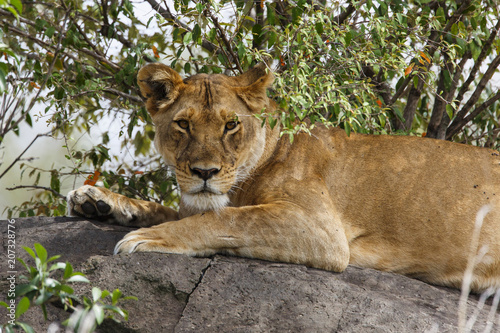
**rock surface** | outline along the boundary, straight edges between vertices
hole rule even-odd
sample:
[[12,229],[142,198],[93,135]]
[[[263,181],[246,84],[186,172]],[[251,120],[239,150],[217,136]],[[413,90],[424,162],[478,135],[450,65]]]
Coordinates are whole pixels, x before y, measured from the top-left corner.
[[[406,332],[457,332],[457,316],[460,291],[433,286],[403,276],[350,266],[341,274],[308,268],[304,266],[269,262],[217,255],[210,258],[195,258],[179,255],[140,253],[111,256],[114,245],[131,229],[78,218],[35,218],[15,219],[16,255],[26,260],[30,260],[22,246],[32,247],[35,242],[41,243],[50,255],[61,254],[59,261],[69,261],[78,269],[86,273],[92,285],[80,283],[74,285],[76,293],[90,295],[91,285],[110,290],[118,288],[126,295],[138,296],[139,301],[129,300],[124,302],[122,307],[129,311],[130,316],[127,322],[106,321],[97,331],[104,332]],[[50,324],[54,329],[70,315],[58,307],[48,306],[49,321],[45,321],[38,309],[30,310],[20,318],[34,327],[36,332],[46,332]],[[5,300],[8,287],[7,278],[8,235],[6,221],[0,221],[3,240],[0,264],[0,300]],[[472,331],[482,332],[488,324],[491,300],[477,314]],[[480,297],[470,296],[468,302],[468,315],[472,314],[478,307]],[[500,331],[500,310],[493,310],[491,316],[495,322],[491,332]],[[3,307],[0,311],[0,324],[6,322],[6,313]],[[24,273],[19,265],[17,276]],[[55,332],[65,332],[61,327]]]

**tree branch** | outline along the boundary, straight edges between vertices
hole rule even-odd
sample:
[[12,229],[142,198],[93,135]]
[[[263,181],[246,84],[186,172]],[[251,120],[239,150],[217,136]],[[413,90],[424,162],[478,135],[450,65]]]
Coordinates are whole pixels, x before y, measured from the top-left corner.
[[51,135],[53,132],[53,130],[43,134],[38,134],[25,149],[21,153],[2,173],[1,175],[0,173],[0,180],[19,160],[20,162],[21,158],[27,151],[35,142],[38,138],[42,137],[46,137],[51,136]]
[[[0,22],[3,26],[7,26],[10,32],[27,39],[31,40],[37,44],[44,49],[54,52],[56,51],[56,47],[53,45],[43,41],[28,33],[18,28],[3,20],[0,20]],[[82,60],[69,53],[60,51],[60,55],[61,54],[77,63],[81,63]],[[99,73],[106,76],[113,75],[113,73],[104,71],[99,68],[95,68]],[[87,55],[93,56],[94,52],[93,54],[90,50]],[[120,68],[116,64],[115,67]],[[36,58],[35,56],[30,58]],[[54,59],[58,59],[55,56]]]
[[409,74],[411,75],[408,75],[395,93],[388,104],[388,105],[392,106],[404,93],[408,85],[411,81],[414,75],[413,74]]
[[66,197],[60,193],[50,188],[42,186],[34,185],[20,185],[10,188],[5,188],[10,191],[11,191],[19,189],[39,189],[51,192],[58,197],[62,199],[66,199]]
[[142,99],[137,96],[131,95],[115,89],[111,88],[104,88],[103,91],[108,93],[116,95],[121,97],[126,98],[134,102],[138,103],[142,103],[143,101]]
[[[450,90],[443,98],[445,103],[444,108],[441,112],[442,112],[442,116],[439,124],[436,123],[437,133],[435,137],[439,139],[446,139],[446,132],[451,120],[446,111],[446,105],[452,103],[453,97],[455,94],[459,80],[462,74],[465,64],[469,60],[471,56],[471,52],[467,52],[463,57],[460,62],[456,67],[456,70],[452,79]],[[428,130],[428,136],[433,137],[432,135],[430,136],[429,135],[430,130]],[[432,116],[431,121],[432,123]]]
[[[411,127],[418,103],[419,99],[420,99],[424,83],[422,78],[418,76],[418,82],[416,87],[412,86],[409,93],[407,103],[403,115],[405,120],[404,124],[398,120],[396,123],[396,129],[405,130],[409,130]],[[459,20],[465,10],[470,7],[471,0],[465,0],[461,5],[448,20],[446,25],[442,31],[433,30],[430,35],[425,47],[430,55],[432,57],[437,50],[439,45],[438,41],[440,36],[448,33],[453,25],[455,23]],[[419,73],[422,73],[429,70],[431,64],[426,62],[426,65],[418,69]]]
[[[146,0],[151,6],[153,10],[159,13],[165,19],[173,22],[177,26],[187,31],[192,32],[192,29],[187,25],[178,20],[169,10],[168,5],[165,10],[159,3],[154,0]],[[203,38],[201,46],[205,49],[210,52],[220,52],[217,46],[204,39]],[[184,32],[182,35],[186,34]]]
[[[32,109],[38,98],[41,92],[45,86],[53,70],[56,61],[58,56],[61,51],[61,45],[63,34],[60,32],[58,42],[56,46],[54,46],[55,52],[44,79],[35,97],[31,99],[30,103],[27,109],[28,111]],[[48,136],[52,134],[54,130],[52,130],[44,134],[38,134],[32,141],[25,149],[7,168],[1,175],[0,173],[0,179],[17,163],[26,152],[34,143],[39,137]],[[69,16],[70,11],[68,10],[65,15],[64,19],[61,26],[63,31]]]
[[419,78],[416,88],[413,84],[410,90],[405,108],[403,112],[404,123],[397,119],[394,127],[398,130],[407,130],[411,129],[411,128],[418,104],[418,102],[421,96],[424,83],[423,79]]
[[332,19],[332,21],[338,23],[336,24],[341,25],[355,10],[355,8],[351,0],[348,6],[345,10],[341,11],[341,13],[337,16]]
[[445,58],[444,65],[441,69],[436,90],[436,94],[430,120],[428,125],[426,137],[440,139],[444,139],[445,135],[445,132],[440,133],[439,130],[441,124],[446,114],[446,105],[449,104],[449,98],[451,87],[447,90],[446,87],[446,72],[450,73],[449,69],[452,65],[451,61],[445,53],[444,58]]
[[483,45],[480,54],[475,62],[473,67],[471,70],[467,79],[461,87],[457,96],[456,99],[459,103],[461,103],[465,94],[469,89],[470,84],[473,82],[476,77],[476,75],[480,68],[482,63],[488,54],[493,42],[495,39],[500,28],[500,18],[496,24],[491,33],[489,38]]
[[479,106],[474,109],[470,114],[463,118],[459,120],[455,121],[450,125],[446,134],[446,139],[451,140],[453,136],[459,132],[466,124],[472,120],[478,115],[489,107],[494,103],[500,99],[500,90],[495,95]]
[[493,60],[487,70],[484,74],[477,86],[475,90],[467,102],[462,108],[456,115],[453,121],[448,130],[447,137],[454,135],[457,132],[464,126],[463,120],[470,117],[466,117],[467,114],[475,104],[476,104],[480,97],[487,84],[497,69],[500,64],[500,53]]
[[219,35],[231,56],[232,60],[235,64],[237,68],[241,75],[244,72],[242,68],[238,57],[235,53],[233,49],[233,47],[227,38],[226,34],[224,30],[218,21],[218,17],[212,14],[210,10],[208,4],[205,10],[206,16],[210,18],[214,24],[214,25],[217,30]]

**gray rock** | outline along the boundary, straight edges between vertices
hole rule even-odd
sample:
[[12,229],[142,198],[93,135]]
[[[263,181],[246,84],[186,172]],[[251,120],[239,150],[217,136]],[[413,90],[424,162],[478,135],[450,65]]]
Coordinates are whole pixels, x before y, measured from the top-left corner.
[[[457,332],[457,316],[460,291],[434,286],[403,276],[350,266],[342,273],[327,272],[302,266],[223,256],[208,258],[194,258],[181,255],[149,253],[140,253],[112,256],[113,247],[130,229],[77,218],[16,218],[16,254],[26,260],[30,259],[21,246],[33,247],[34,242],[42,243],[50,255],[61,254],[59,261],[69,261],[78,269],[86,273],[92,284],[74,284],[76,293],[90,295],[92,285],[111,291],[118,288],[126,295],[138,296],[139,301],[127,300],[122,306],[129,311],[129,321],[120,323],[108,320],[99,328],[99,332]],[[36,308],[23,315],[22,320],[32,325],[36,332],[46,332],[49,325],[60,328],[60,323],[69,317],[69,313],[53,305],[48,305],[49,321],[44,321],[40,311]],[[472,331],[482,332],[486,326],[491,306],[487,304],[479,312]],[[1,281],[0,285],[1,299],[5,300],[7,286],[7,259],[2,259],[0,263]],[[3,238],[1,258],[7,257],[7,223],[0,221]],[[469,315],[479,306],[478,296],[470,296],[468,302]],[[494,332],[500,330],[500,312],[496,310]],[[6,314],[3,307],[0,311],[0,323],[5,322]],[[18,277],[23,269],[18,267]]]

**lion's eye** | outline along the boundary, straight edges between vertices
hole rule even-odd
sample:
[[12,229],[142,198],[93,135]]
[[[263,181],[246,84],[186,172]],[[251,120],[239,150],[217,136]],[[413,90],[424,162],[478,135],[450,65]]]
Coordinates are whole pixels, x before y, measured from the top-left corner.
[[183,129],[188,129],[189,127],[189,122],[186,120],[181,120],[177,121],[178,126]]
[[226,123],[225,129],[228,130],[232,130],[236,128],[238,124],[239,123],[235,121],[231,121],[231,122]]

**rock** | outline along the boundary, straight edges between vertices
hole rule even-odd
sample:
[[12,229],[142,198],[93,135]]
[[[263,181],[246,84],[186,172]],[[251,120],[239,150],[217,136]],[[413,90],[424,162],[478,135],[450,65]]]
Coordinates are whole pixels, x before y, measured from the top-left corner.
[[[335,273],[294,265],[218,255],[211,258],[194,258],[175,254],[138,253],[113,256],[112,251],[116,242],[131,229],[78,218],[16,218],[16,254],[24,260],[30,259],[21,246],[33,247],[34,242],[42,243],[50,255],[61,254],[59,261],[70,261],[76,269],[85,272],[92,284],[74,283],[75,293],[90,295],[92,285],[108,290],[120,289],[124,295],[138,296],[138,301],[128,300],[121,305],[130,313],[129,321],[120,323],[109,320],[99,327],[98,332],[374,332],[457,332],[459,291],[430,285],[404,276],[351,266],[343,273]],[[33,326],[36,332],[46,332],[50,324],[63,333],[60,323],[69,317],[69,313],[53,305],[48,305],[49,320],[45,322],[38,308],[31,309],[20,318]],[[5,301],[8,269],[7,263],[8,247],[7,223],[1,221],[0,226],[3,237],[1,268],[1,299]],[[484,331],[492,305],[487,304],[478,313],[472,331]],[[468,302],[469,317],[481,304],[478,296],[470,296]],[[500,331],[500,312],[493,310],[495,325],[491,331]],[[5,323],[6,313],[3,307],[0,311],[0,323]],[[22,267],[18,266],[17,278],[21,275]]]

